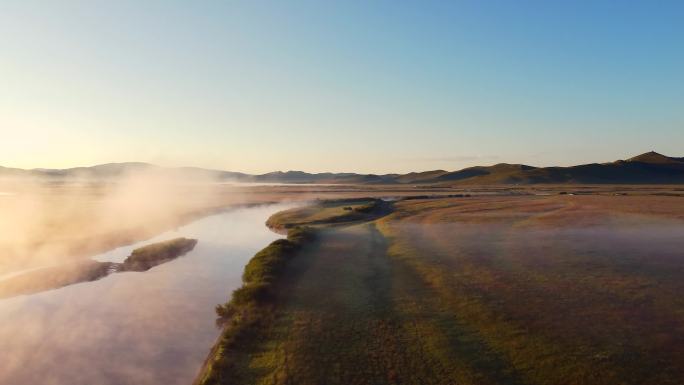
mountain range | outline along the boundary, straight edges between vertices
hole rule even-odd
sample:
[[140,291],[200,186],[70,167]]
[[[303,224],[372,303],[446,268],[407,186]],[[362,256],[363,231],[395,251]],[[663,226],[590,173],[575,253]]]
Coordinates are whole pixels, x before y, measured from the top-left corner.
[[595,163],[564,167],[537,167],[520,164],[501,163],[490,166],[478,166],[465,168],[457,171],[435,170],[402,174],[315,173],[309,173],[301,171],[279,171],[256,175],[236,172],[189,167],[166,168],[146,163],[135,162],[102,164],[94,166],[63,169],[34,169],[30,170],[0,167],[0,177],[36,177],[60,180],[85,179],[116,179],[134,172],[152,171],[174,175],[180,175],[186,178],[207,178],[222,182],[320,184],[413,184],[446,186],[451,185],[486,185],[499,184],[503,185],[528,184],[684,184],[684,158],[666,156],[652,151],[628,159],[605,163]]

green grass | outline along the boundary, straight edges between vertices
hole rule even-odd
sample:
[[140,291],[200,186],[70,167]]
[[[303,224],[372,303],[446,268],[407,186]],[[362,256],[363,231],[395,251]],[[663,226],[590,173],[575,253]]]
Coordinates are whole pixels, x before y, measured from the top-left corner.
[[135,249],[124,261],[120,267],[120,271],[146,271],[153,267],[178,257],[185,254],[193,249],[197,243],[197,239],[190,239],[181,237],[148,245]]
[[305,226],[324,227],[332,225],[347,225],[357,222],[361,222],[371,220],[386,214],[391,210],[391,204],[378,199],[368,198],[360,199],[346,199],[323,201],[318,202],[314,205],[282,211],[273,215],[267,221],[267,226],[276,229],[286,229],[299,226]]
[[243,285],[234,291],[231,300],[225,304],[217,305],[216,312],[219,317],[219,323],[224,326],[222,333],[204,365],[196,383],[204,385],[225,383],[235,377],[237,369],[242,346],[255,340],[259,334],[273,322],[274,302],[277,287],[283,270],[294,256],[308,243],[312,242],[316,235],[313,229],[300,227],[289,230],[287,239],[278,239],[257,253],[248,263],[243,274]]

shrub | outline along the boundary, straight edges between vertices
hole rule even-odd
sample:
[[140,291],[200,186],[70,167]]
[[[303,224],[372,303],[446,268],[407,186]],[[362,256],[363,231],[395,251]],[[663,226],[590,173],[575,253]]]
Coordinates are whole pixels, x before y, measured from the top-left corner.
[[243,273],[243,285],[234,291],[230,302],[216,307],[216,312],[219,317],[232,317],[235,313],[237,307],[266,302],[272,299],[272,288],[279,275],[289,259],[306,243],[312,240],[315,236],[314,230],[310,228],[296,227],[288,231],[287,239],[278,239],[257,253],[247,264]]
[[215,307],[215,310],[218,316],[222,318],[227,318],[232,317],[235,313],[235,307],[228,303],[224,303],[226,304],[220,304]]
[[266,282],[258,282],[254,283],[248,283],[233,291],[231,303],[232,307],[246,305],[252,303],[259,303],[267,301],[271,298],[271,284]]

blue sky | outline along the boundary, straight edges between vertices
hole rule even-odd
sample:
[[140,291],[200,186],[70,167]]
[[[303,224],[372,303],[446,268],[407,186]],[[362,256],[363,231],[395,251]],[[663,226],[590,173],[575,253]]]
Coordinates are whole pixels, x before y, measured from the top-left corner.
[[4,1],[0,2],[0,132],[0,165],[18,167],[67,167],[117,161],[145,161],[166,165],[189,165],[253,172],[292,169],[319,171],[402,172],[505,162],[539,165],[564,165],[615,160],[651,150],[684,157],[684,8],[683,2],[651,1],[329,1]]

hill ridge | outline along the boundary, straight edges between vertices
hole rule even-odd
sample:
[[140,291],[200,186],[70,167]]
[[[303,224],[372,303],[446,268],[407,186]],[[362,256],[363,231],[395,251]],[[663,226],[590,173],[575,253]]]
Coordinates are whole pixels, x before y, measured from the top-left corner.
[[538,167],[522,164],[500,163],[488,166],[473,166],[454,171],[441,170],[432,170],[399,174],[365,174],[345,172],[339,173],[326,172],[312,173],[299,170],[276,171],[260,174],[252,174],[195,167],[163,167],[143,162],[115,162],[83,167],[75,167],[63,169],[49,169],[39,168],[27,170],[14,168],[0,167],[0,177],[40,177],[70,179],[107,179],[120,177],[130,172],[151,171],[178,174],[190,178],[209,178],[217,181],[230,182],[318,184],[414,184],[447,186],[454,185],[557,184],[684,184],[684,158],[670,157],[654,151],[650,151],[633,157],[606,163],[592,163],[569,166]]

